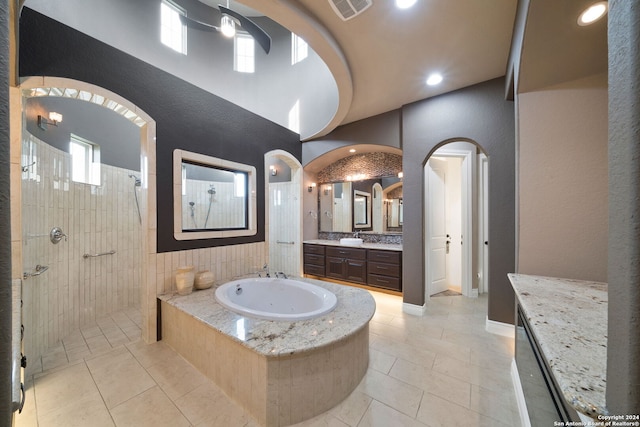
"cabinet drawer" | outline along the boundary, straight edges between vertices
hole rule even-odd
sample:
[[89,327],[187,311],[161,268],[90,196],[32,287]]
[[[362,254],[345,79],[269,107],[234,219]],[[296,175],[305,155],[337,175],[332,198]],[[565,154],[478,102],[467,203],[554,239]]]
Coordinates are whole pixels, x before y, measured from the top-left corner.
[[325,247],[324,245],[304,244],[303,247],[303,251],[306,255],[307,253],[311,254],[324,255],[325,253]]
[[368,261],[374,261],[393,264],[400,264],[402,252],[398,251],[374,250],[370,249],[368,251]]
[[310,253],[304,253],[304,264],[309,264],[321,266],[324,266],[325,262],[325,258],[324,255],[318,255]]
[[350,248],[330,246],[326,246],[326,255],[331,257],[335,257],[352,259],[365,260],[366,258],[366,249]]
[[400,276],[400,266],[397,264],[392,264],[384,263],[369,261],[368,264],[368,273],[371,274],[381,275],[399,278]]
[[401,282],[400,278],[391,277],[368,273],[368,280],[367,284],[370,286],[383,288],[398,291],[402,290],[401,286]]
[[307,264],[305,262],[304,267],[304,273],[321,277],[325,277],[325,266],[323,265],[319,265]]

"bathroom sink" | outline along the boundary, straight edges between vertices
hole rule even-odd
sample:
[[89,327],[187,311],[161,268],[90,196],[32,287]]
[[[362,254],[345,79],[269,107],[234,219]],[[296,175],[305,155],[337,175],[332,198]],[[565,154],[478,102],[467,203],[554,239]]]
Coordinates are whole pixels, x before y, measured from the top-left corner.
[[363,242],[363,239],[359,238],[342,238],[340,239],[340,243],[341,245],[352,246],[361,246]]

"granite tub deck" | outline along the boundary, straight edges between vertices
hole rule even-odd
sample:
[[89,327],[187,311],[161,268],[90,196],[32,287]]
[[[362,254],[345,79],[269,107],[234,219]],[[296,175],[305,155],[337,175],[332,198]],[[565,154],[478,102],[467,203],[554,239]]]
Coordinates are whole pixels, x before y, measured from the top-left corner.
[[217,303],[214,296],[216,287],[183,296],[175,294],[158,296],[160,303],[162,340],[166,342],[248,411],[260,424],[268,426],[284,426],[299,422],[324,412],[344,400],[357,386],[366,372],[369,361],[369,322],[375,311],[375,302],[369,293],[363,290],[310,279],[298,279],[318,285],[335,293],[339,302],[332,312],[318,318],[293,322],[263,320],[240,315],[226,309]]
[[602,283],[516,274],[510,274],[509,278],[526,317],[566,401],[582,414],[597,420],[599,415],[608,415],[605,403],[607,342],[607,312],[608,304],[607,283]]

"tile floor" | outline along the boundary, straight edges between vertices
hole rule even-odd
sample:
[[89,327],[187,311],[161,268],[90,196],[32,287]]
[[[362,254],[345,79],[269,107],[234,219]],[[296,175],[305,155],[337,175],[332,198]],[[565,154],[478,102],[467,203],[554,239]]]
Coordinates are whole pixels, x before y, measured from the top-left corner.
[[[469,299],[461,296],[447,296],[431,299],[424,318],[403,314],[401,298],[372,291],[378,309],[370,325],[370,368],[358,388],[343,402],[331,410],[299,425],[304,427],[327,426],[378,426],[385,427],[408,426],[520,426],[514,392],[510,378],[510,365],[513,354],[513,340],[487,333],[484,329],[488,298]],[[140,314],[134,309],[110,315],[66,338],[29,368],[26,408],[16,419],[16,427],[129,426],[258,426],[240,407],[227,398],[217,386],[201,375],[187,362],[162,342],[146,345],[140,341]]]

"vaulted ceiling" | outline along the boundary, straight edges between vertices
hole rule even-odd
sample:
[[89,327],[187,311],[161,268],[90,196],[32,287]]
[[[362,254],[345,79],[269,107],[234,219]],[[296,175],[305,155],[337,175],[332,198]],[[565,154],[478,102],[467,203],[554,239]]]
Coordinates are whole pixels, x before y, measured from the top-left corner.
[[[230,4],[253,16],[263,14],[303,37],[328,65],[337,81],[340,103],[334,120],[327,125],[327,132],[335,127],[392,110],[409,103],[448,92],[507,74],[518,0],[419,0],[411,9],[399,10],[393,0],[372,0],[372,5],[354,18],[344,21],[333,9],[329,0],[241,0]],[[576,24],[577,14],[596,0],[521,0],[525,18],[522,45],[518,48],[519,74],[518,91],[538,90],[559,83],[606,72],[607,62],[606,18],[589,27],[580,27]],[[437,86],[427,86],[424,81],[431,72],[440,72],[445,80]],[[217,0],[199,0],[213,5]]]

